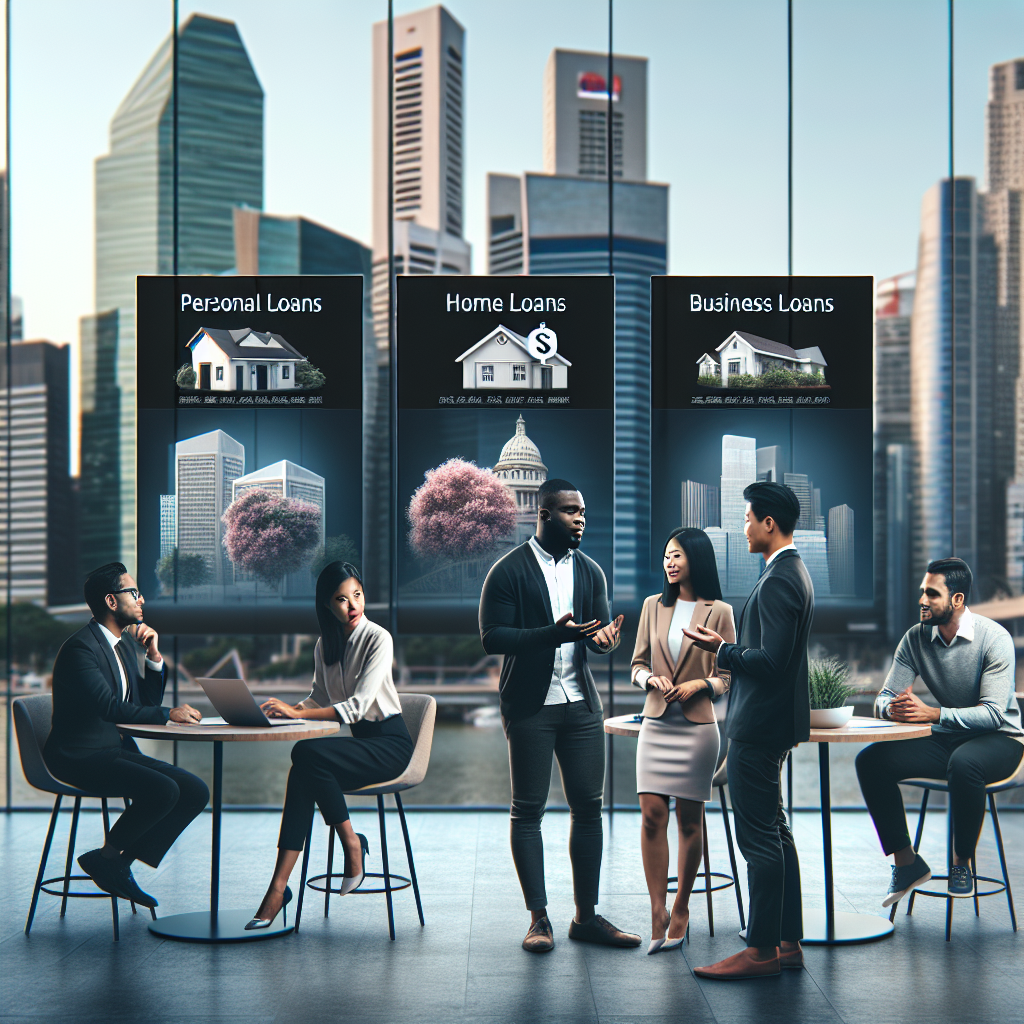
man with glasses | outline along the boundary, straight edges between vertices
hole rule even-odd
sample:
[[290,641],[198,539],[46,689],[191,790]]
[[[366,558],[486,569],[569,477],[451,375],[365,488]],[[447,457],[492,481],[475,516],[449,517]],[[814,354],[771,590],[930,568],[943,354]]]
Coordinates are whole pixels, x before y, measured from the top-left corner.
[[[55,660],[52,679],[53,707],[51,731],[44,748],[44,758],[52,774],[62,781],[95,794],[127,798],[132,802],[111,828],[104,845],[77,858],[81,867],[102,890],[151,908],[158,902],[139,887],[131,872],[132,860],[139,859],[155,868],[181,832],[204,809],[210,794],[204,781],[182,769],[142,754],[131,737],[122,737],[114,723],[137,724],[197,724],[202,716],[187,704],[171,709],[161,706],[166,679],[156,631],[143,622],[144,599],[122,563],[110,563],[93,571],[85,581],[84,594],[94,618],[63,644]],[[145,652],[145,673],[140,672],[139,653]]]

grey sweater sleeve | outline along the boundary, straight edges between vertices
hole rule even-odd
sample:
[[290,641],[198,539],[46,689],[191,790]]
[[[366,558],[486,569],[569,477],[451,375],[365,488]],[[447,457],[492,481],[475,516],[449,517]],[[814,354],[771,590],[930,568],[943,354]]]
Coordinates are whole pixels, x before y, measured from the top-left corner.
[[909,631],[901,640],[894,657],[892,665],[881,690],[876,698],[874,709],[875,717],[888,719],[888,707],[892,700],[900,693],[906,690],[908,686],[912,686],[919,672],[914,656]]
[[951,732],[970,731],[998,731],[1003,723],[1003,711],[1008,707],[1014,687],[1015,654],[1012,637],[1002,629],[986,637],[979,686],[979,697],[977,705],[965,707],[942,707],[938,725]]

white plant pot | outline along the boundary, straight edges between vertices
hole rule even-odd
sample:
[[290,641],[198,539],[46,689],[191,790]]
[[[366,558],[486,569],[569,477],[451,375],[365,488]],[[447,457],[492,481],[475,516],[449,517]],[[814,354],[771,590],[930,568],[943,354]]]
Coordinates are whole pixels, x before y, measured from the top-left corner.
[[848,705],[837,708],[827,709],[810,709],[810,724],[811,728],[835,729],[841,728],[849,722],[853,715],[854,710],[853,706]]

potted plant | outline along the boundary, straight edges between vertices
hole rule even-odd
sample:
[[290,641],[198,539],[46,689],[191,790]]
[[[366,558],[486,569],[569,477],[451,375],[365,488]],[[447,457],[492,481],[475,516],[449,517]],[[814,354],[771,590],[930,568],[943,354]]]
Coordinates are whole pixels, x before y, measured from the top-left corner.
[[809,664],[810,724],[812,728],[840,728],[848,723],[853,714],[854,707],[845,703],[855,691],[846,681],[850,672],[848,666],[834,657],[823,659],[812,659]]

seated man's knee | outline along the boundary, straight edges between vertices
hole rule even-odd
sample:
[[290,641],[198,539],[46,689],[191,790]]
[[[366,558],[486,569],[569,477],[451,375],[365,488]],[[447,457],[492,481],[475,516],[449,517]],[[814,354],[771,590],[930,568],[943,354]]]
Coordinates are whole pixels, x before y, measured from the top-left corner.
[[983,767],[973,755],[962,746],[952,752],[947,763],[946,779],[952,789],[984,789],[985,783]]
[[870,744],[864,748],[855,756],[855,767],[859,780],[870,778],[884,769],[884,762],[886,758],[885,744]]

